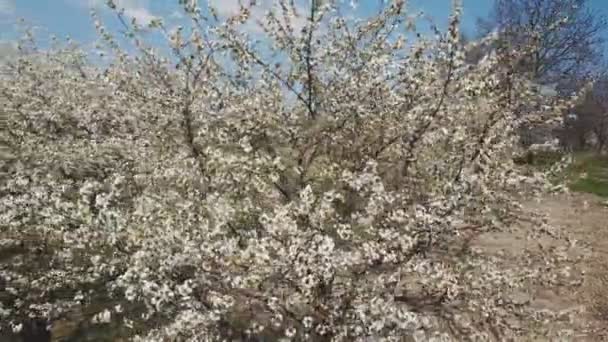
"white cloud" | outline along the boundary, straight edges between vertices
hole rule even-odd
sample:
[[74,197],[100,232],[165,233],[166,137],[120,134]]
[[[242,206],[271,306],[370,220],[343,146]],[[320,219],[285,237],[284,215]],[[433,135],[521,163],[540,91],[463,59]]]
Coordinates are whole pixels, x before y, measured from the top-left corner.
[[240,8],[238,0],[210,0],[210,4],[216,9],[217,9],[219,15],[222,16],[229,16],[237,14]]
[[181,11],[177,10],[174,10],[169,17],[171,19],[181,19],[185,18],[185,16]]
[[140,24],[142,24],[146,25],[151,21],[157,17],[153,15],[150,11],[143,7],[129,8],[125,7],[125,15],[132,18],[136,19],[136,21]]
[[[153,19],[158,18],[150,12],[150,7],[149,0],[114,0],[114,2],[119,9],[124,8],[124,14],[130,18],[135,18],[138,23],[145,25],[149,23]],[[70,0],[72,3],[91,8],[99,9],[100,8],[107,8],[107,0]]]
[[0,0],[0,15],[13,15],[15,12],[16,8],[15,1],[13,0]]
[[[252,8],[251,17],[247,23],[245,28],[250,31],[261,32],[262,30],[256,20],[262,20],[267,11],[272,7],[275,1],[271,0],[261,0]],[[209,0],[209,2],[217,11],[219,16],[226,18],[227,17],[238,14],[240,9],[239,0]],[[298,17],[292,17],[291,25],[296,32],[306,25],[307,21],[306,16],[307,12],[306,7],[309,5],[304,5],[304,1],[298,0],[300,1],[295,1]],[[245,0],[240,0],[241,3],[246,6],[249,2]],[[278,18],[283,18],[280,14]]]

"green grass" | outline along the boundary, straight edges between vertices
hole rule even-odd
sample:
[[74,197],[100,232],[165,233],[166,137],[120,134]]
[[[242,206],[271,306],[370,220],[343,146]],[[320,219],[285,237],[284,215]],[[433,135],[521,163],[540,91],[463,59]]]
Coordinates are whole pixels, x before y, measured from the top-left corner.
[[[608,156],[590,152],[576,153],[573,157],[573,162],[564,172],[553,179],[557,183],[566,182],[571,190],[577,192],[581,192],[593,194],[601,197],[608,198]],[[548,171],[554,164],[560,160],[563,155],[558,152],[537,152],[529,153],[514,160],[518,165],[524,165],[540,171]]]
[[570,189],[574,191],[580,192],[584,192],[594,194],[603,197],[608,197],[608,182],[604,181],[600,181],[595,179],[581,179],[571,184],[570,185]]
[[568,170],[567,177],[571,190],[581,192],[589,193],[608,198],[608,156],[602,156],[595,154],[585,153],[575,155],[574,161]]

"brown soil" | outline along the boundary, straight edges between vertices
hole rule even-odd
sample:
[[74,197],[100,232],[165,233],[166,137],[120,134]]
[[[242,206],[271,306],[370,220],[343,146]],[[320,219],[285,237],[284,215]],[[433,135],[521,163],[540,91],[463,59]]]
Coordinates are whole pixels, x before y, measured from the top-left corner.
[[473,241],[473,245],[487,253],[499,255],[519,266],[531,258],[541,261],[552,258],[556,251],[566,257],[559,262],[560,270],[564,268],[569,269],[568,275],[553,283],[542,284],[531,282],[524,292],[520,291],[513,295],[523,301],[528,301],[534,309],[546,309],[558,312],[557,318],[548,321],[544,324],[528,327],[526,340],[541,341],[555,340],[580,341],[608,341],[608,206],[605,201],[591,195],[590,194],[560,194],[526,202],[524,208],[540,214],[546,215],[548,223],[558,229],[554,233],[555,237],[541,234],[536,238],[530,238],[530,231],[539,229],[525,223],[515,227],[509,232],[495,232],[482,234]]

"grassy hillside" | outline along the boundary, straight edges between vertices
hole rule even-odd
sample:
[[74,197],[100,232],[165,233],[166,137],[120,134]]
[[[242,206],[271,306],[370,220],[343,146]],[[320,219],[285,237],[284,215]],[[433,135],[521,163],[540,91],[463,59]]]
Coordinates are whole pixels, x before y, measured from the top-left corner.
[[608,198],[608,156],[602,156],[594,154],[587,153],[576,155],[573,163],[569,169],[568,175],[570,187],[570,190],[589,193]]

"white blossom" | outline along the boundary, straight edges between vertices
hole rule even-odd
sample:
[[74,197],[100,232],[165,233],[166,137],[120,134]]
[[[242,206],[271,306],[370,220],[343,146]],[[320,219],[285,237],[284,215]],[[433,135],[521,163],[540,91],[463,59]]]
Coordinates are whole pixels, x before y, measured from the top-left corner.
[[[180,2],[192,23],[168,32],[162,22],[150,22],[150,29],[162,32],[171,50],[169,55],[147,45],[138,31],[127,23],[124,33],[134,45],[126,50],[97,17],[96,26],[109,61],[104,67],[91,65],[78,47],[66,46],[43,52],[24,42],[23,51],[34,50],[15,61],[10,79],[0,79],[0,102],[12,139],[7,181],[0,184],[1,249],[26,250],[0,271],[13,305],[0,310],[17,327],[17,317],[42,316],[53,322],[67,309],[81,309],[92,299],[108,306],[92,318],[95,323],[119,323],[129,327],[147,327],[135,341],[216,340],[227,338],[218,326],[233,325],[236,334],[262,335],[276,333],[291,339],[307,333],[311,341],[322,335],[337,341],[397,341],[406,336],[443,340],[446,315],[416,312],[412,307],[414,295],[452,307],[464,318],[493,317],[504,312],[518,319],[536,319],[538,313],[524,313],[496,304],[504,294],[535,275],[544,279],[566,276],[525,266],[520,270],[503,270],[497,261],[473,252],[457,260],[443,260],[441,252],[475,227],[480,231],[504,228],[514,218],[528,218],[517,205],[521,190],[548,191],[547,174],[526,174],[513,163],[518,128],[530,121],[549,121],[570,101],[554,99],[522,119],[516,113],[522,104],[546,102],[523,76],[510,77],[510,64],[503,59],[516,60],[530,51],[493,52],[476,65],[464,65],[464,48],[458,38],[460,7],[458,0],[446,34],[410,41],[417,27],[404,1],[386,2],[379,13],[364,20],[343,13],[338,1],[324,1],[311,17],[294,2],[280,0],[261,19],[255,2],[244,4],[233,17],[213,19],[193,1]],[[486,324],[462,324],[472,336],[488,336],[496,330]],[[264,36],[256,42],[248,29],[253,21],[261,25],[255,33]],[[71,292],[60,300],[49,294],[67,289]],[[506,335],[523,338],[496,321]],[[507,101],[505,88],[518,89]],[[231,322],[236,316],[248,323]],[[33,272],[28,265],[43,265]],[[14,241],[30,241],[24,247]]]

